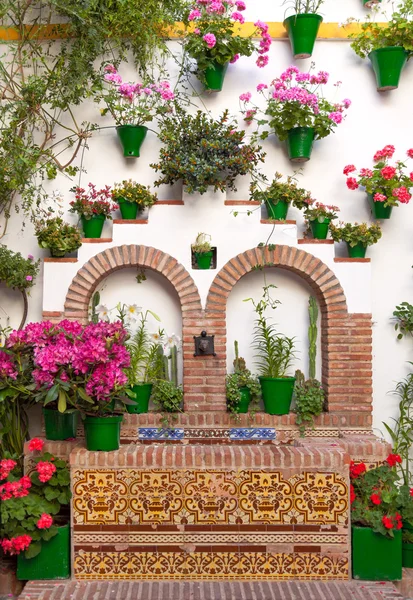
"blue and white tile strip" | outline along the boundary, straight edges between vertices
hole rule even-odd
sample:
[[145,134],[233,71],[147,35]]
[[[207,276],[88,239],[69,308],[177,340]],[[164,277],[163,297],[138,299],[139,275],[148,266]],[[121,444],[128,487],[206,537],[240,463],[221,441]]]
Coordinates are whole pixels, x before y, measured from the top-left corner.
[[273,428],[230,428],[229,438],[232,440],[272,440],[276,440],[276,430]]
[[139,439],[154,440],[180,440],[185,437],[185,433],[184,429],[180,428],[139,428],[138,433]]

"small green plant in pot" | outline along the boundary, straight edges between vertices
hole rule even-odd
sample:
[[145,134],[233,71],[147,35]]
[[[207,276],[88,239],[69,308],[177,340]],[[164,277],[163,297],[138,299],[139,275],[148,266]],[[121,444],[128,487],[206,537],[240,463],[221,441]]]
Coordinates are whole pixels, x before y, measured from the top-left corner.
[[226,388],[227,410],[236,416],[241,413],[248,413],[251,401],[256,405],[260,397],[260,385],[256,377],[252,375],[250,371],[246,367],[245,360],[238,355],[238,343],[236,340],[234,343],[235,350],[234,369],[234,373],[226,375]]
[[413,52],[413,0],[405,0],[397,6],[390,19],[384,18],[387,22],[385,26],[374,21],[369,14],[361,25],[360,33],[349,34],[349,38],[353,39],[351,46],[355,53],[362,58],[370,58],[375,75],[378,91],[387,91],[397,89],[403,68]]
[[285,182],[280,181],[283,175],[276,171],[273,181],[266,189],[262,189],[257,179],[250,184],[250,200],[258,201],[262,204],[265,203],[267,208],[269,218],[276,220],[286,220],[290,205],[301,210],[311,198],[311,194],[303,188],[299,188],[297,184],[297,180],[295,176],[288,176]]
[[347,243],[349,257],[354,258],[365,258],[367,247],[378,242],[382,235],[380,224],[373,224],[369,227],[366,223],[359,224],[345,223],[340,223],[339,226],[334,226],[334,224],[330,224],[330,233],[332,238],[335,242],[339,242],[343,241]]
[[325,398],[325,394],[320,382],[314,378],[306,380],[304,375],[301,371],[297,370],[295,374],[296,381],[294,391],[296,420],[301,436],[304,436],[307,422],[314,428],[314,418],[320,415],[323,411]]
[[191,246],[193,254],[195,258],[198,269],[206,270],[211,268],[213,253],[212,247],[210,243],[207,239],[212,237],[205,233],[198,233],[195,243]]
[[151,193],[149,187],[135,182],[130,179],[128,180],[124,180],[120,183],[115,185],[112,191],[112,199],[119,207],[123,219],[130,220],[136,219],[138,213],[152,206],[157,200],[157,195]]
[[271,288],[276,288],[272,285],[266,285],[263,289],[263,297],[256,303],[251,297],[246,300],[252,302],[256,314],[253,347],[256,352],[256,363],[258,367],[259,378],[265,409],[268,414],[279,415],[289,414],[294,389],[295,377],[288,376],[287,373],[290,368],[295,357],[295,338],[290,338],[276,331],[275,325],[269,323],[269,319],[264,312],[269,308],[275,309],[279,301],[271,299],[270,292]]
[[322,16],[318,14],[318,12],[325,0],[291,0],[288,3],[293,11],[293,15],[286,18],[283,23],[290,40],[294,58],[299,59],[308,58],[312,56],[313,49],[320,25],[323,20]]
[[60,216],[36,221],[35,226],[35,231],[39,246],[44,249],[49,249],[51,257],[59,258],[64,257],[68,254],[75,252],[82,244],[82,237],[79,228],[63,221]]
[[310,200],[304,209],[304,215],[309,224],[313,238],[322,240],[327,239],[328,234],[331,221],[337,218],[337,213],[340,209],[333,205],[325,205],[322,203]]
[[93,183],[88,183],[88,191],[80,187],[75,187],[70,190],[75,193],[75,200],[70,202],[71,207],[69,212],[78,214],[81,221],[84,234],[86,238],[100,238],[103,228],[106,219],[112,220],[111,213],[118,208],[118,205],[110,202],[111,198],[111,191],[108,185],[98,191]]

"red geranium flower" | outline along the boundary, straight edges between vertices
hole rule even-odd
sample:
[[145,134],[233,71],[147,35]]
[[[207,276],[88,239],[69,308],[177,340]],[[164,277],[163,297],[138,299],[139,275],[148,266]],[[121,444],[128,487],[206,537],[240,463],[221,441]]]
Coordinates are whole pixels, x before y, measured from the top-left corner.
[[350,502],[351,504],[355,501],[356,497],[355,490],[354,492],[354,487],[351,483],[350,486]]
[[386,460],[390,467],[394,467],[397,463],[402,463],[402,459],[399,454],[394,454],[390,453]]
[[393,522],[392,518],[387,516],[383,516],[382,521],[383,524],[385,528],[389,529],[393,529]]
[[351,460],[350,467],[350,477],[352,478],[356,478],[358,477],[367,470],[366,467],[365,463],[361,463],[357,464],[352,461]]
[[381,499],[379,495],[375,493],[370,496],[370,500],[371,500],[373,504],[378,505],[382,504],[381,503]]

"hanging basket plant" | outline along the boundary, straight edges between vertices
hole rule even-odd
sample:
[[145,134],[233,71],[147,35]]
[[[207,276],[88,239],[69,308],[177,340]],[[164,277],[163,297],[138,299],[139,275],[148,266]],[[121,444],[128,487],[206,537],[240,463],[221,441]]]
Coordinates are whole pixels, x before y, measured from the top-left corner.
[[293,14],[285,19],[283,24],[289,37],[294,58],[299,59],[308,58],[312,56],[313,51],[318,32],[323,19],[318,12],[325,0],[293,0],[290,2]]
[[361,24],[361,29],[360,33],[349,34],[349,38],[354,40],[351,45],[356,54],[362,58],[370,58],[375,75],[378,91],[387,91],[397,89],[403,68],[413,52],[413,2],[408,0],[398,5],[385,26],[383,26],[372,20],[371,16],[367,15],[365,22]]
[[272,87],[262,83],[257,86],[257,91],[262,94],[266,103],[266,108],[263,112],[258,106],[251,103],[252,94],[248,92],[241,95],[240,99],[244,107],[243,113],[246,123],[257,122],[256,136],[261,139],[266,139],[273,130],[280,141],[287,141],[288,154],[291,161],[296,162],[304,162],[310,159],[314,141],[325,137],[334,132],[335,128],[344,120],[346,110],[352,102],[346,99],[339,103],[329,102],[323,95],[322,87],[328,83],[329,73],[322,71],[318,73],[302,72],[295,66],[291,66],[272,82]]
[[[393,167],[389,162],[394,154],[396,148],[392,145],[387,145],[383,149],[376,152],[373,159],[375,163],[373,169],[363,168],[359,171],[358,175],[353,175],[357,170],[354,165],[347,165],[342,172],[347,176],[346,186],[351,190],[356,190],[360,187],[366,191],[368,199],[374,218],[379,219],[388,219],[390,218],[393,207],[397,207],[399,203],[408,204],[412,196],[410,190],[413,186],[413,172],[407,174],[407,164],[399,160],[395,162]],[[407,151],[407,157],[413,159],[413,147]]]

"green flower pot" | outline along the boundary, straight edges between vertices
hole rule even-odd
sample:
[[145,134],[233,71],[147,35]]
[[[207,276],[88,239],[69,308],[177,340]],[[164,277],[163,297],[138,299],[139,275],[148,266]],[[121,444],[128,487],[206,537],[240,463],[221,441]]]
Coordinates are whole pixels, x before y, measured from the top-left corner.
[[249,407],[251,400],[251,395],[250,391],[247,387],[243,387],[239,389],[241,397],[238,403],[233,406],[233,412],[239,414],[243,414],[248,413]]
[[273,415],[284,415],[289,414],[295,382],[295,377],[274,378],[264,377],[259,377],[264,404],[266,413]]
[[139,208],[137,203],[128,201],[124,199],[119,199],[118,202],[122,218],[126,220],[133,220],[137,218],[138,208]]
[[298,59],[311,58],[319,28],[323,19],[320,15],[303,13],[291,16],[284,20],[283,24],[288,34],[290,41],[294,58]]
[[41,541],[42,547],[40,553],[36,556],[30,559],[25,558],[23,553],[18,555],[17,560],[17,578],[20,580],[45,580],[68,579],[70,576],[70,525],[68,524],[58,528],[58,533],[48,541]]
[[225,76],[228,67],[228,63],[222,65],[215,62],[213,67],[207,68],[204,73],[205,79],[205,86],[206,90],[213,92],[218,92],[222,90]]
[[106,217],[103,215],[95,215],[88,219],[82,216],[81,219],[82,226],[85,238],[100,238],[102,233],[103,228]]
[[368,54],[375,73],[378,91],[388,91],[398,88],[401,73],[406,63],[408,57],[408,53],[402,47],[394,46],[387,47],[374,50]]
[[390,219],[393,208],[392,206],[385,206],[385,203],[381,202],[375,202],[372,194],[368,194],[368,199],[371,209],[373,215],[375,219]]
[[111,451],[119,449],[120,441],[120,430],[123,419],[123,415],[113,415],[105,417],[86,416],[84,422],[85,437],[87,450],[92,451]]
[[56,441],[66,440],[72,438],[76,438],[78,419],[78,411],[61,413],[57,410],[45,408],[42,409],[44,420],[46,438],[47,440]]
[[403,543],[402,546],[402,566],[405,568],[413,568],[413,543]]
[[315,135],[314,128],[310,127],[296,127],[288,131],[287,144],[287,148],[289,157],[292,162],[305,162],[310,160]]
[[279,200],[275,205],[270,199],[266,201],[267,212],[270,219],[279,220],[285,220],[289,209],[289,203],[283,200]]
[[208,252],[202,253],[194,252],[194,254],[198,268],[199,269],[206,270],[211,268],[213,254],[212,250]]
[[352,559],[353,579],[380,581],[389,581],[400,580],[402,577],[402,537],[401,530],[394,531],[394,538],[390,538],[374,532],[371,528],[352,525]]
[[365,258],[367,249],[367,246],[361,243],[356,244],[355,246],[351,247],[349,243],[347,243],[348,253],[349,257],[352,258]]
[[[126,405],[126,409],[129,414],[142,414],[148,412],[148,408],[150,397],[152,392],[153,384],[149,383],[145,384],[138,384],[131,387],[131,389],[135,395],[136,402],[132,405]],[[130,397],[129,400],[134,401]]]
[[128,158],[140,157],[140,150],[148,131],[147,127],[138,125],[123,125],[116,128],[118,136],[122,146],[124,156]]
[[380,0],[362,0],[363,2],[364,7],[368,8],[372,8],[375,5],[379,4],[382,1]]
[[320,222],[318,219],[310,221],[310,226],[312,233],[314,239],[318,239],[323,240],[327,239],[328,233],[329,231],[330,219],[325,218]]

